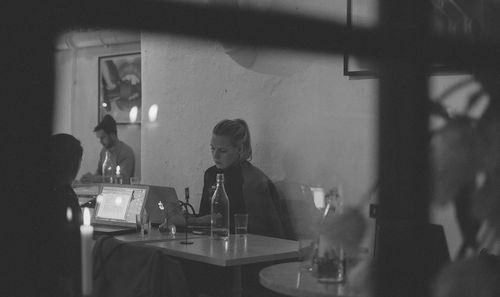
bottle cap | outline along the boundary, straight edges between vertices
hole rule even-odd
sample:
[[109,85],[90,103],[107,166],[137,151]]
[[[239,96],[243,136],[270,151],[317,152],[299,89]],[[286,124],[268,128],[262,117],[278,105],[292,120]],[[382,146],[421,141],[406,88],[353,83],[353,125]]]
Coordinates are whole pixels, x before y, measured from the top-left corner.
[[220,173],[218,173],[217,176],[216,181],[217,179],[217,182],[221,181],[222,183],[224,180],[224,174]]

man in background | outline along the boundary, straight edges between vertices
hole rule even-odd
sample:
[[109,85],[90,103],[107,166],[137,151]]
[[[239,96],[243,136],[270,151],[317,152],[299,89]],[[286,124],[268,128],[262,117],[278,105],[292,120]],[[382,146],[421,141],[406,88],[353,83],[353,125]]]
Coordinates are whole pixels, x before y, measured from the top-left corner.
[[80,181],[84,183],[101,182],[103,181],[103,163],[106,156],[106,152],[108,152],[114,166],[120,166],[120,174],[123,178],[123,183],[128,184],[130,183],[130,177],[134,176],[135,166],[135,157],[132,148],[118,139],[117,132],[116,122],[111,115],[105,115],[102,120],[94,129],[96,135],[103,147],[101,151],[96,172],[93,174],[89,172],[83,175]]

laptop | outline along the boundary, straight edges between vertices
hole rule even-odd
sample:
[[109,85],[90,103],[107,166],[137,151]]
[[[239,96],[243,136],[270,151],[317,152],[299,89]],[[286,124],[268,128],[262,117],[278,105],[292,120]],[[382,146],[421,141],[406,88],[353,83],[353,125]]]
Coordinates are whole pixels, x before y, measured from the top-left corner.
[[136,229],[135,215],[143,212],[147,202],[149,187],[144,185],[102,184],[101,193],[97,196],[95,208],[92,219],[95,234],[103,234],[114,235],[130,233],[134,233]]
[[146,210],[149,214],[152,225],[159,225],[164,222],[166,215],[167,211],[170,213],[181,212],[175,188],[171,187],[149,185],[148,198],[146,204]]

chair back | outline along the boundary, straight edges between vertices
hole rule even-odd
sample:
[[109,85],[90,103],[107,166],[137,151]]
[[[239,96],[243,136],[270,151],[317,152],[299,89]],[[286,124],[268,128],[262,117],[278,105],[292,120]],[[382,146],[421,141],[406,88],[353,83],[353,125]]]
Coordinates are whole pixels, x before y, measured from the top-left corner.
[[[389,221],[384,221],[379,219],[376,228],[374,253],[377,266],[381,270],[376,272],[378,280],[386,286],[390,284],[386,289],[389,297],[393,294],[401,296],[427,296],[430,290],[429,285],[441,270],[450,260],[450,256],[447,245],[443,228],[441,225],[426,223],[416,223]],[[407,288],[414,288],[415,292],[409,293]],[[406,259],[402,262],[398,260]]]

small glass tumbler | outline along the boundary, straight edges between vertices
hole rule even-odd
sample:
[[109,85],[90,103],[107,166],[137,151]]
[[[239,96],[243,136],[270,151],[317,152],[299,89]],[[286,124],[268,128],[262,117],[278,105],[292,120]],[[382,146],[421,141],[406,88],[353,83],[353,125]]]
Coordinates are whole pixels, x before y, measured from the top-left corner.
[[320,236],[320,240],[318,252],[318,257],[315,264],[316,268],[317,277],[319,282],[328,283],[343,283],[345,280],[346,268],[346,264],[343,246],[336,244],[330,242],[324,243],[325,239]]
[[308,237],[300,237],[298,240],[298,259],[300,263],[299,266],[299,270],[311,272],[312,270],[312,263],[315,246],[315,243],[313,239]]
[[234,216],[235,234],[240,236],[246,236],[246,235],[248,231],[248,214],[244,213],[235,213]]
[[142,212],[142,214],[136,214],[136,227],[140,237],[143,238],[148,234],[149,234],[151,228],[151,224],[149,216],[150,215],[146,212]]
[[160,233],[166,233],[171,236],[175,236],[176,232],[176,227],[174,224],[170,223],[168,218],[165,218],[164,222],[161,225],[160,223],[159,229]]

